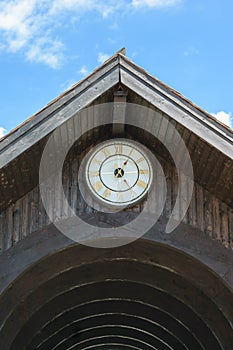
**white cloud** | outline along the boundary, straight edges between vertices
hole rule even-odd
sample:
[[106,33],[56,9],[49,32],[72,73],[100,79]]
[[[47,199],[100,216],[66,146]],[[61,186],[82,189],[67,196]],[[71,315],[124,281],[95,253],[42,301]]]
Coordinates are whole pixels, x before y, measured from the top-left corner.
[[86,66],[82,66],[80,70],[77,72],[83,75],[84,76],[86,76],[89,72]]
[[101,0],[55,0],[51,1],[52,5],[50,11],[51,14],[56,14],[60,12],[68,11],[72,11],[72,13],[78,11],[78,13],[83,13],[89,11],[96,11],[100,13],[103,17],[106,17],[111,13],[117,8],[115,1],[108,1],[108,2]]
[[2,127],[0,127],[0,138],[2,138],[6,133],[6,129]]
[[190,56],[197,55],[199,54],[199,50],[194,46],[189,46],[184,53],[184,56]]
[[5,38],[7,42],[9,50],[16,51],[25,45],[29,39],[33,32],[29,30],[32,25],[30,22],[30,17],[32,13],[35,6],[35,0],[29,1],[25,0],[17,1],[10,1],[6,3],[2,3],[0,7],[0,30],[5,34]]
[[[141,8],[142,6],[151,7],[159,7],[172,6],[178,4],[181,0],[130,0],[117,0],[119,1],[111,0],[107,1],[103,0],[14,0],[0,1],[0,51],[8,50],[15,53],[21,51],[30,61],[43,63],[55,69],[60,67],[63,61],[63,52],[64,48],[60,38],[56,38],[55,32],[58,27],[61,28],[69,23],[76,23],[77,19],[89,12],[94,11],[103,17],[108,17],[114,13],[120,14],[133,8]],[[100,62],[104,61],[108,55],[99,58]]]
[[98,55],[98,62],[101,64],[105,62],[105,61],[109,59],[110,55],[105,53],[99,52]]
[[231,122],[231,118],[232,114],[230,113],[231,112],[227,113],[223,111],[220,111],[216,113],[212,113],[210,114],[216,118],[216,119],[230,127],[232,127]]
[[71,79],[66,81],[62,84],[61,85],[62,92],[63,92],[70,89],[73,85],[77,83],[74,79]]
[[180,3],[182,1],[180,0],[132,0],[132,5],[137,8],[138,7],[146,6],[151,7],[163,7],[174,6]]
[[45,37],[46,38],[41,38],[34,42],[28,50],[26,54],[27,59],[30,61],[36,62],[40,62],[44,63],[53,68],[56,69],[60,67],[62,59],[62,53],[61,55],[63,45],[62,42],[57,39],[52,41],[51,38],[47,38]]
[[25,56],[31,61],[36,62],[42,62],[54,68],[58,68],[60,64],[58,61],[62,58],[57,55],[59,41],[53,38],[48,35],[49,29],[53,21],[48,15],[48,10],[51,6],[48,0],[12,0],[0,4],[0,36],[2,33],[2,48],[12,52],[17,52],[24,49]]

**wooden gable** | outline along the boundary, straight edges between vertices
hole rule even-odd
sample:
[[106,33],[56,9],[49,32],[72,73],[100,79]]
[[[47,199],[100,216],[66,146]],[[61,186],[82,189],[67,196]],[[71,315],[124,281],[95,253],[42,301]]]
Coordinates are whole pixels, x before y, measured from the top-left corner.
[[[117,53],[89,76],[71,88],[17,128],[3,138],[0,143],[1,190],[0,209],[3,218],[2,225],[6,227],[6,216],[10,216],[13,227],[21,222],[19,215],[29,211],[32,221],[26,235],[41,228],[40,215],[40,210],[35,204],[38,200],[39,166],[43,150],[49,136],[57,127],[64,125],[78,113],[86,107],[114,101],[114,92],[122,89],[127,92],[127,102],[147,107],[153,110],[158,117],[153,124],[154,131],[176,147],[179,153],[179,146],[172,132],[174,126],[184,140],[192,160],[194,170],[195,190],[191,204],[185,220],[193,226],[223,241],[225,245],[232,245],[232,239],[230,235],[233,225],[233,177],[233,132],[210,115],[158,80],[133,63],[121,53]],[[165,161],[171,162],[169,153],[161,142],[144,131],[126,126],[125,132],[127,137],[132,137],[149,146],[155,154]],[[91,143],[109,138],[110,132],[101,127],[96,127],[86,139],[82,138],[81,150],[85,150]],[[94,128],[101,116],[96,114],[93,118],[86,117],[87,123]],[[173,197],[175,196],[176,180],[176,174],[169,173],[168,178],[172,184]],[[168,216],[174,203],[172,196],[168,202],[166,209]],[[30,192],[31,204],[23,204],[24,198]],[[4,246],[9,247],[13,238],[9,238],[9,242]],[[69,130],[64,127],[65,135],[69,135]],[[67,136],[61,135],[60,141]]]

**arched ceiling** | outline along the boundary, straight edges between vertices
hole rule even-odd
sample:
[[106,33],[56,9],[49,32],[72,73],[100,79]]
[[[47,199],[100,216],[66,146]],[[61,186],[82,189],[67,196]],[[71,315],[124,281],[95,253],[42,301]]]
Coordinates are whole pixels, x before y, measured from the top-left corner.
[[220,278],[199,261],[176,249],[160,244],[141,240],[127,246],[114,249],[94,249],[75,244],[47,256],[26,270],[5,290],[0,299],[0,319],[3,326],[0,332],[0,347],[4,350],[32,350],[105,349],[194,349],[230,349],[233,342],[232,322],[233,318],[232,307],[232,294]]

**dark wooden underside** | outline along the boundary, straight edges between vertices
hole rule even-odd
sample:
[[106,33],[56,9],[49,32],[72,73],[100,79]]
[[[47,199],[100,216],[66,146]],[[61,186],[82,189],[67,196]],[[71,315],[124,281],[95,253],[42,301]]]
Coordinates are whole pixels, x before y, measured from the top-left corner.
[[[60,235],[53,226],[29,237],[1,256],[1,285],[7,286],[0,298],[0,322],[2,326],[0,333],[0,346],[2,350],[35,349],[84,349],[88,348],[139,349],[219,349],[232,350],[233,294],[220,277],[200,261],[212,261],[212,268],[218,271],[218,256],[223,258],[222,246],[213,245],[210,251],[214,256],[206,254],[209,244],[200,240],[200,245],[195,246],[192,241],[192,232],[185,231],[185,226],[181,228],[169,239],[161,236],[157,227],[157,239],[164,243],[152,242],[148,235],[147,240],[139,240],[132,244],[112,249],[95,249],[73,243]],[[13,263],[8,269],[9,275],[4,275],[4,266],[9,260]],[[232,268],[229,255],[228,269]],[[180,245],[180,249],[171,248]]]

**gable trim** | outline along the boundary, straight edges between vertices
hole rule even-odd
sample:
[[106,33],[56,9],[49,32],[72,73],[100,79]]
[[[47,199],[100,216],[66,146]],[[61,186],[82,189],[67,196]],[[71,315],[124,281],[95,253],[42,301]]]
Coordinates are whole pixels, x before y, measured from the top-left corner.
[[233,135],[231,131],[217,123],[213,120],[209,118],[203,113],[195,109],[183,102],[182,98],[179,98],[167,91],[149,78],[146,72],[141,70],[139,71],[136,66],[132,66],[131,62],[121,57],[120,62],[120,71],[122,84],[134,91],[144,99],[176,121],[188,129],[215,148],[219,150],[224,154],[233,160]]

